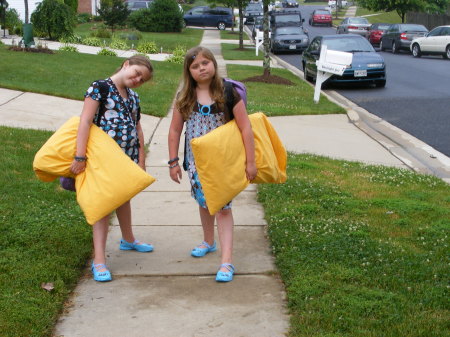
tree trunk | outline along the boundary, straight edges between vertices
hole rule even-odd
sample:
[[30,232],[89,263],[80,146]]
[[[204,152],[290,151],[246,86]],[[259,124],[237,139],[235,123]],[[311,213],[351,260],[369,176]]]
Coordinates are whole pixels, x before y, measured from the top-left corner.
[[270,65],[269,44],[269,24],[268,19],[269,21],[268,6],[268,0],[265,0],[263,4],[264,19],[263,20],[264,40],[263,44],[264,48],[264,56],[263,67],[264,71],[263,75],[266,79],[267,78],[269,77],[271,72]]
[[243,16],[242,1],[239,1],[239,49],[243,49],[244,48],[243,43]]
[[24,0],[25,10],[25,24],[28,24],[29,22],[28,18],[29,16],[28,0]]

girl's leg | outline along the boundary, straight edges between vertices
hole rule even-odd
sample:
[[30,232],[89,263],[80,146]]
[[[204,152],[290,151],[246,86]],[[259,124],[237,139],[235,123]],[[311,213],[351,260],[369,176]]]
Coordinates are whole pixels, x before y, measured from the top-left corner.
[[[221,263],[232,263],[233,238],[233,231],[234,221],[231,209],[227,209],[219,211],[216,215],[218,231],[221,250],[222,256]],[[225,268],[221,268],[221,271],[229,271]]]
[[[94,255],[94,261],[93,259],[94,264],[106,264],[106,258],[105,253],[107,236],[108,232],[109,224],[109,215],[103,218],[93,225],[93,233]],[[97,271],[103,272],[104,270],[103,268]]]
[[[199,207],[199,211],[203,230],[204,236],[204,241],[207,242],[211,247],[214,243],[214,225],[215,217],[210,215],[208,210],[200,206]],[[206,247],[207,246],[202,245],[198,246],[205,249]]]
[[131,212],[131,206],[130,201],[128,201],[122,205],[118,208],[116,209],[116,213],[119,223],[122,234],[122,238],[126,241],[132,244],[135,240],[132,229]]

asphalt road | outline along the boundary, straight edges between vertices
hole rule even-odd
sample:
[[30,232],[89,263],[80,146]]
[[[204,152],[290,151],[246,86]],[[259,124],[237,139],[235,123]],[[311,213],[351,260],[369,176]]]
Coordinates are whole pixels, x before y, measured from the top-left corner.
[[[413,58],[411,54],[405,52],[395,55],[389,52],[380,52],[385,59],[387,70],[387,84],[385,88],[366,87],[362,88],[354,87],[337,87],[331,88],[368,111],[392,124],[426,143],[446,155],[450,157],[450,60],[446,60],[441,57],[431,57]],[[317,35],[335,34],[335,29],[326,27],[310,27],[308,23],[309,16],[314,8],[324,8],[320,6],[302,6],[300,9],[305,20],[304,27],[308,29],[310,40]],[[278,54],[279,57],[301,70],[301,55],[295,54]]]

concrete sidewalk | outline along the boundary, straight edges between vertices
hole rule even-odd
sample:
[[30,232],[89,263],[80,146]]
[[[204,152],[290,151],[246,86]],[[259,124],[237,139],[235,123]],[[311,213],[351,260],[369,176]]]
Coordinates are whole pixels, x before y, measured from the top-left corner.
[[[234,200],[233,207],[235,220],[234,263],[237,272],[234,281],[225,284],[215,283],[214,278],[220,263],[220,250],[199,259],[190,257],[190,250],[202,240],[202,232],[196,204],[190,195],[190,188],[185,175],[181,185],[172,182],[168,175],[167,162],[168,158],[167,137],[172,112],[166,118],[159,118],[143,115],[142,120],[146,141],[149,145],[146,170],[157,178],[156,182],[132,200],[135,235],[142,241],[154,243],[155,251],[149,254],[119,251],[120,230],[114,218],[107,245],[108,265],[113,275],[114,281],[106,284],[93,281],[89,270],[76,287],[68,308],[59,319],[54,335],[67,337],[128,336],[174,337],[191,336],[214,336],[283,337],[288,330],[289,325],[283,285],[278,277],[267,238],[263,207],[256,202],[256,186],[251,186]],[[373,138],[354,125],[347,115],[272,117],[271,121],[289,151],[313,153],[330,157],[407,168],[406,161],[400,160]],[[4,89],[0,89],[0,125],[55,130],[71,116],[80,114],[83,102]],[[222,75],[226,75],[226,61],[222,58],[217,30],[205,30],[202,44],[214,51]]]

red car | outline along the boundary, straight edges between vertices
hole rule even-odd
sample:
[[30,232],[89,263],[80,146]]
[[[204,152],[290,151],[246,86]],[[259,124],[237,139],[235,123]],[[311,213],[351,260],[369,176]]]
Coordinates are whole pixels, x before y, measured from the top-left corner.
[[317,24],[324,24],[331,27],[332,25],[332,17],[331,13],[327,10],[321,9],[317,9],[312,12],[312,13],[309,20],[309,25],[313,26]]
[[370,43],[373,45],[380,45],[381,38],[385,31],[386,31],[390,24],[384,23],[375,23],[370,26],[369,30],[369,34],[368,38]]

